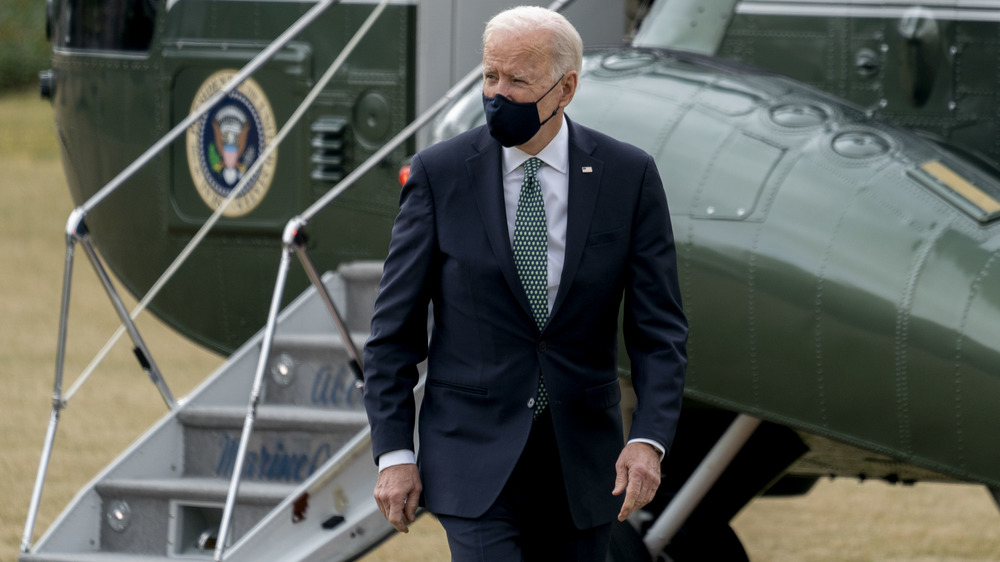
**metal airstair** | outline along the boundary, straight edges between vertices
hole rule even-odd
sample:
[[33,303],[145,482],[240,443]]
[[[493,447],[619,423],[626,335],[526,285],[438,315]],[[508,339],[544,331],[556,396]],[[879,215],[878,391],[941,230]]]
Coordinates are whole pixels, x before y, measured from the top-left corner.
[[[354,558],[382,541],[393,530],[378,511],[371,494],[377,473],[371,457],[367,421],[347,350],[315,287],[309,288],[279,315],[253,433],[248,445],[233,517],[226,560],[342,560]],[[218,370],[85,487],[36,544],[32,552],[21,556],[21,562],[141,561],[212,558],[237,453],[263,337],[263,331],[244,344]],[[334,299],[358,348],[365,341],[381,270],[379,263],[355,263],[323,276],[323,284]]]
[[[394,530],[381,514],[371,494],[378,474],[372,459],[368,425],[361,398],[359,349],[366,340],[382,265],[369,262],[346,264],[321,278],[308,255],[305,242],[308,221],[419,130],[482,75],[474,68],[418,117],[288,224],[283,234],[279,270],[266,326],[232,355],[230,359],[184,400],[174,399],[134,321],[199,243],[321,93],[391,0],[381,0],[250,169],[131,312],[127,311],[90,239],[86,216],[209,110],[270,59],[300,31],[337,0],[320,0],[203,103],[72,213],[66,225],[66,255],[52,407],[18,562],[69,562],[185,560],[276,561],[334,561],[354,559],[381,543]],[[61,411],[118,338],[127,333],[142,368],[164,400],[169,412],[81,490],[37,542],[31,541]],[[81,246],[106,290],[123,325],[67,393],[62,391],[67,319],[75,250]],[[300,259],[312,286],[279,313],[292,254]],[[556,0],[549,8],[561,10],[570,0]]]

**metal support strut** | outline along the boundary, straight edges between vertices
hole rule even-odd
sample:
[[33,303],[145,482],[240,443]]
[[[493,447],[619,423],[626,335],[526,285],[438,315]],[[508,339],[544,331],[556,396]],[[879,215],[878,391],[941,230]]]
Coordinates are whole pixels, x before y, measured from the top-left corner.
[[54,381],[51,413],[21,544],[21,552],[29,552],[39,506],[61,411],[67,406],[62,391],[70,299],[75,250],[77,242],[82,246],[122,322],[126,327],[134,345],[134,351],[143,370],[156,386],[168,408],[173,409],[176,404],[137,328],[127,312],[121,299],[88,238],[88,231],[84,221],[85,211],[79,207],[71,213],[66,229],[66,250]]
[[67,329],[76,236],[74,232],[66,234],[66,250],[60,312],[51,413],[42,451],[20,548],[22,553],[29,553],[48,466],[50,460],[61,410],[66,406],[62,396],[63,371],[66,347]]
[[760,424],[761,420],[744,414],[740,414],[709,452],[647,532],[644,538],[644,543],[654,559],[659,555],[698,505]]
[[305,243],[304,223],[293,221],[285,231],[285,244],[293,248],[311,283],[316,289],[333,320],[350,358],[349,365],[357,379],[355,385],[359,388],[363,388],[363,360],[340,313],[326,287],[322,282],[317,269],[308,254]]
[[168,408],[172,410],[176,407],[176,403],[170,390],[162,376],[135,324],[124,305],[123,301],[114,287],[108,274],[88,237],[84,235],[79,238],[81,245],[86,253],[114,308],[134,345],[133,351],[137,358],[143,370],[157,388]]

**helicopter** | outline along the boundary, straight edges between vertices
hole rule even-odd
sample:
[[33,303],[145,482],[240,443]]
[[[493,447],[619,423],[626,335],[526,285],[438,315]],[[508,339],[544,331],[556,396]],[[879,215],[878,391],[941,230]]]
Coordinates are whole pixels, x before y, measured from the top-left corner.
[[[746,557],[728,521],[760,494],[802,494],[823,476],[877,478],[892,482],[965,481],[1000,490],[1000,452],[991,443],[1000,384],[1000,291],[997,287],[1000,211],[995,75],[988,46],[1000,20],[1000,2],[730,1],[657,0],[625,43],[625,6],[594,1],[570,4],[565,13],[588,43],[579,90],[568,112],[574,120],[645,149],[663,173],[675,236],[684,306],[691,323],[685,405],[657,499],[613,535],[613,559]],[[24,562],[85,552],[223,559],[349,559],[375,547],[390,531],[365,499],[374,480],[352,369],[377,280],[409,154],[483,122],[475,71],[479,24],[495,10],[485,2],[395,2],[385,8],[327,84],[320,77],[352,44],[351,34],[369,23],[374,2],[341,2],[325,11],[310,3],[177,0],[88,3],[66,0],[48,4],[54,70],[42,78],[43,94],[52,100],[71,195],[79,207],[67,223],[68,248],[82,240],[92,262],[106,265],[130,292],[142,297],[210,220],[216,224],[148,307],[185,336],[231,359],[181,406],[172,398],[139,335],[131,333],[138,358],[171,409],[162,422],[86,487],[32,550],[30,522],[22,546]],[[162,475],[142,461],[159,449],[198,460]],[[282,44],[278,33],[313,13],[318,21]],[[124,177],[119,173],[158,142],[162,149]],[[270,48],[273,54],[237,86],[233,80]],[[440,110],[431,127],[407,133],[407,124]],[[308,254],[303,271],[288,268],[284,259]],[[619,367],[626,389],[630,369],[624,352]],[[325,437],[304,430],[307,421],[327,430]],[[319,85],[313,106],[295,109]],[[298,114],[277,151],[273,143]],[[345,331],[336,309],[348,310]],[[348,179],[354,184],[327,200]]]

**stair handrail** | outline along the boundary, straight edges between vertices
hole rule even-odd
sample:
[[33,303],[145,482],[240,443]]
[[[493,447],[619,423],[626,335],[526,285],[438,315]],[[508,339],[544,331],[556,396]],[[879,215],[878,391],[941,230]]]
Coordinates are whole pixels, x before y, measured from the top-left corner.
[[[127,312],[89,238],[89,231],[85,221],[86,215],[149,162],[190,126],[273,57],[290,41],[329,8],[342,0],[320,0],[224,84],[219,91],[168,132],[96,193],[70,213],[65,229],[66,249],[51,411],[20,547],[22,553],[29,553],[61,411],[126,331],[130,334],[135,345],[134,351],[141,366],[156,386],[168,407],[173,410],[176,403],[139,333],[134,321],[211,229],[237,194],[241,193],[263,164],[295,123],[290,119],[256,162],[131,312]],[[81,244],[122,322],[116,331],[66,393],[62,392],[69,310],[75,247],[77,243]],[[342,51],[323,77],[332,76],[346,57]],[[310,105],[318,94],[315,87],[307,100]],[[301,105],[294,116],[296,122],[304,112]],[[329,82],[328,77],[319,88]]]
[[164,135],[141,155],[81,205],[77,208],[85,215],[97,206],[129,179],[220,101],[234,90],[272,58],[289,42],[331,6],[342,0],[320,0],[257,55],[229,80],[214,94]]
[[[288,222],[283,232],[281,257],[255,374],[246,415],[216,545],[214,560],[218,562],[223,560],[230,523],[242,476],[242,470],[260,399],[263,385],[263,373],[270,358],[277,318],[290,264],[291,254],[297,255],[311,283],[317,290],[321,299],[332,317],[350,358],[349,365],[357,380],[359,388],[363,379],[362,368],[362,358],[331,296],[322,282],[317,269],[309,258],[305,246],[305,227],[309,219],[342,193],[432,119],[458,95],[467,89],[480,78],[482,65],[478,65],[458,82],[438,101],[373,154],[305,211]],[[564,0],[556,3],[568,3],[573,0]]]
[[[334,62],[306,97],[275,139],[284,138],[282,134],[291,129],[288,125],[297,122],[332,78],[342,63],[372,27],[387,5],[390,0],[381,0],[359,28]],[[222,559],[225,549],[244,462],[249,440],[241,438],[217,538],[214,557],[217,561]],[[260,396],[260,390],[255,376],[255,385],[251,392],[250,401],[242,435],[249,436],[248,427],[252,428]],[[266,149],[248,172],[246,176],[253,176],[269,155]],[[273,342],[274,324],[269,321],[265,328],[264,340]],[[272,302],[270,306],[269,319],[276,318],[280,308],[280,296],[277,302]],[[270,349],[262,349],[258,367],[266,364]],[[284,293],[284,280],[282,278],[280,292]],[[267,148],[277,147],[277,142],[272,142]],[[336,317],[339,322],[341,317],[336,313]]]
[[348,364],[357,379],[356,385],[361,389],[363,382],[363,360],[331,296],[322,282],[318,270],[308,255],[305,243],[305,229],[310,219],[351,186],[393,151],[428,123],[458,96],[466,91],[481,75],[482,65],[480,64],[452,86],[445,95],[391,139],[364,162],[302,213],[292,219],[287,223],[282,236],[283,249],[288,248],[297,255],[312,285],[316,287],[324,304],[329,311],[350,358]]
[[[445,95],[391,139],[302,213],[287,222],[282,237],[282,246],[276,279],[250,394],[248,406],[216,545],[213,562],[223,562],[226,545],[226,538],[242,476],[242,470],[263,388],[264,373],[271,353],[280,305],[288,276],[292,253],[296,254],[306,273],[330,313],[350,357],[349,363],[358,380],[356,386],[363,388],[363,361],[343,320],[326,287],[322,282],[306,248],[305,228],[311,218],[349,188],[361,177],[421,128],[427,124],[457,96],[464,92],[481,76],[483,65],[479,64],[448,90]],[[574,0],[554,0],[547,9],[560,12]]]
[[[101,202],[207,112],[226,95],[233,91],[264,64],[274,57],[280,49],[331,6],[343,0],[323,0],[309,10],[224,84],[222,88],[141,155],[86,202],[71,213],[66,226],[67,236],[78,236],[77,230],[87,231],[83,221],[87,213]],[[314,87],[308,96],[238,182],[177,256],[154,283],[128,316],[133,320],[141,314],[204,239],[236,197],[254,180],[268,158],[274,152],[318,95],[321,89]],[[103,360],[127,329],[121,324],[67,392],[66,401],[70,399]],[[342,64],[345,57],[339,56],[328,69],[327,73],[331,76]],[[330,80],[324,75],[325,80],[316,83],[324,85]]]
[[[283,247],[292,248],[299,257],[313,286],[317,288],[334,320],[339,332],[347,347],[351,360],[350,366],[359,380],[359,384],[363,383],[362,360],[331,298],[320,279],[318,272],[309,258],[305,245],[305,229],[309,221],[403,143],[432,120],[457,97],[462,94],[480,78],[483,66],[479,64],[451,87],[441,98],[387,142],[360,165],[300,214],[287,222],[282,238]],[[572,0],[556,0],[547,9],[559,12],[574,1]]]

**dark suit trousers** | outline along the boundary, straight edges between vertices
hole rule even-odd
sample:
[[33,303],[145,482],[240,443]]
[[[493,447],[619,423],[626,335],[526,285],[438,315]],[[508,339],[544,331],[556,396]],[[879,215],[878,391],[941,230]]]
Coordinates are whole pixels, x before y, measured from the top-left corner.
[[575,527],[569,510],[551,418],[546,410],[534,423],[525,448],[511,476],[497,500],[481,517],[470,519],[436,514],[447,534],[453,562],[517,562],[586,561],[605,562],[610,540],[611,523],[580,531]]

